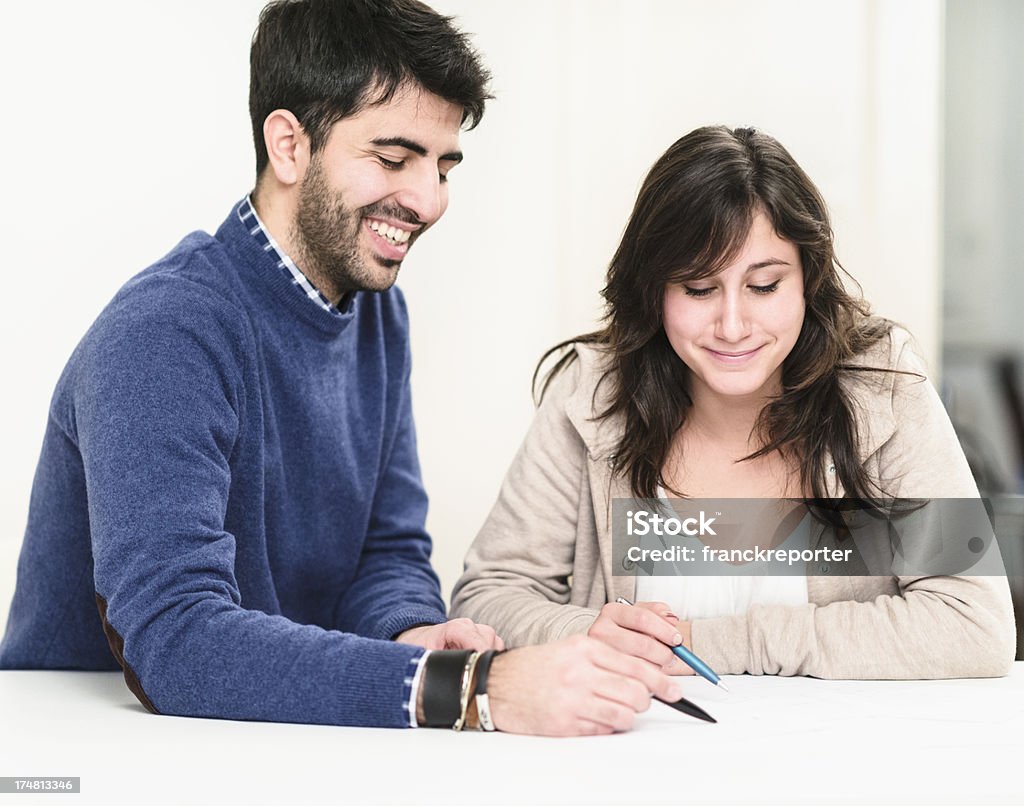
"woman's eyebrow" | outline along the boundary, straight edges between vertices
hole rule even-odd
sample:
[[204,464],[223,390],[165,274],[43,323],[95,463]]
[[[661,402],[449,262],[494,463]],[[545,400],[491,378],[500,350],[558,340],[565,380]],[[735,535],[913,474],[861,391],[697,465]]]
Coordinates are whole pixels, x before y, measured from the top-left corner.
[[783,265],[787,266],[791,265],[788,261],[776,258],[768,258],[768,259],[749,264],[745,272],[748,272],[774,265]]

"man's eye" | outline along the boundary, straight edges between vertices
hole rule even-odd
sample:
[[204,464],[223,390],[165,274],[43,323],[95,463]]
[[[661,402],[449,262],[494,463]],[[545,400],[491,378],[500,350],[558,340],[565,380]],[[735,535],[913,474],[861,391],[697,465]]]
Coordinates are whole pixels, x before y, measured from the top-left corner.
[[382,165],[384,167],[389,170],[396,170],[401,168],[405,164],[401,161],[393,161],[385,158],[377,154],[377,158]]
[[693,288],[686,286],[684,286],[685,291],[688,296],[700,298],[708,296],[713,290],[713,288]]

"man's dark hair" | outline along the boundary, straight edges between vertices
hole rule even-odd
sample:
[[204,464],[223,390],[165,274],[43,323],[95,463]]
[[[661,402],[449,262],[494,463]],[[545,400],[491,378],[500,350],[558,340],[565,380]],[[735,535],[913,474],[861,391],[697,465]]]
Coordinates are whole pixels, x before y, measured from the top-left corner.
[[312,154],[323,146],[334,123],[367,107],[388,101],[403,84],[411,82],[463,109],[462,123],[471,129],[478,124],[483,115],[490,77],[465,35],[452,25],[452,18],[441,15],[417,0],[276,0],[264,8],[251,46],[249,107],[256,153],[257,178],[269,162],[263,131],[264,120],[276,109],[287,109],[296,116],[310,140]]

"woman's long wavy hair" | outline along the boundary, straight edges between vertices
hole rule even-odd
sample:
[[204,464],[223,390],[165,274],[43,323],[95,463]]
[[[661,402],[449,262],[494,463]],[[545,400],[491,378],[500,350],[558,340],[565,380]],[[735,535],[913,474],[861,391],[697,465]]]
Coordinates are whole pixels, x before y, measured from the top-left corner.
[[[747,461],[778,451],[799,463],[801,489],[817,499],[828,498],[827,453],[849,498],[872,499],[881,492],[858,460],[856,420],[840,379],[843,373],[866,370],[848,362],[890,332],[891,322],[871,316],[867,304],[844,290],[825,201],[811,180],[777,140],[755,129],[713,126],[696,129],[673,144],[646,175],[624,234],[610,264],[603,294],[606,304],[603,329],[557,345],[542,358],[537,373],[550,356],[575,343],[593,344],[608,354],[608,368],[599,383],[611,383],[610,405],[597,417],[623,416],[625,426],[614,456],[613,470],[628,477],[633,493],[640,498],[656,498],[659,485],[679,496],[687,493],[668,486],[662,473],[676,434],[685,421],[692,402],[687,390],[689,371],[668,342],[663,325],[663,301],[666,285],[706,278],[725,268],[744,245],[755,214],[765,212],[778,235],[798,247],[803,272],[806,313],[798,340],[783,364],[782,392],[764,407],[754,428],[762,447],[740,460]],[[574,349],[562,355],[543,381],[540,398],[553,377],[576,358]]]

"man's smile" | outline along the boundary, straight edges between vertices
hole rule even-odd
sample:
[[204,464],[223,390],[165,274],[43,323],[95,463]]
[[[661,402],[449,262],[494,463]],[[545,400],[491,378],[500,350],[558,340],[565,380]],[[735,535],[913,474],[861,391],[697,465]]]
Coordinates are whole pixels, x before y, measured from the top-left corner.
[[411,225],[400,226],[381,219],[367,217],[363,220],[375,247],[384,258],[391,260],[403,260],[411,244],[410,240],[415,234]]

